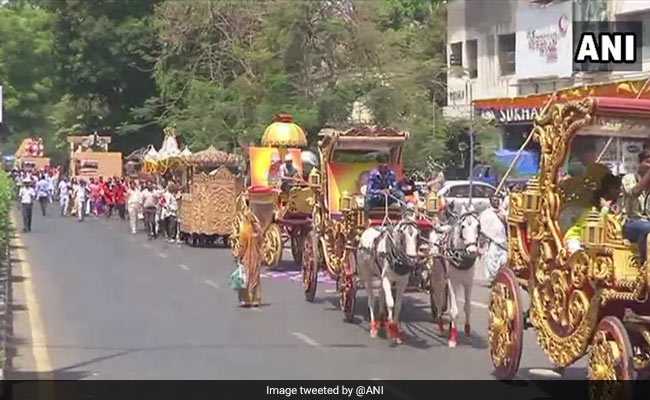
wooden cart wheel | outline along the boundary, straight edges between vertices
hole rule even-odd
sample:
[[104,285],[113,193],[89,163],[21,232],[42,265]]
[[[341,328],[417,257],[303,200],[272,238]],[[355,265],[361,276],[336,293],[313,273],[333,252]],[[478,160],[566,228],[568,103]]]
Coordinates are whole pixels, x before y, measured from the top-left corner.
[[303,259],[303,251],[305,244],[305,234],[302,228],[295,229],[290,235],[291,250],[294,261],[297,263],[301,262]]
[[500,379],[512,379],[517,373],[522,353],[523,335],[523,313],[517,280],[512,270],[507,267],[502,267],[493,281],[489,306],[489,315],[488,338],[491,359],[495,370],[495,376]]
[[304,237],[303,241],[304,249],[302,253],[303,286],[305,294],[306,301],[313,302],[317,288],[318,262],[318,244],[313,231],[309,231]]
[[282,233],[279,225],[275,223],[271,223],[266,230],[264,234],[264,239],[262,247],[263,262],[267,267],[272,268],[276,267],[281,261],[283,249],[282,237]]
[[346,261],[340,276],[341,283],[340,286],[340,305],[344,315],[345,322],[354,322],[354,312],[356,300],[356,285],[355,280],[356,262],[354,254],[351,254],[346,257]]
[[632,357],[633,357],[632,348],[627,332],[620,319],[614,316],[607,316],[602,319],[599,324],[593,337],[588,359],[588,378],[591,380],[635,380],[637,376],[636,370],[634,369]]

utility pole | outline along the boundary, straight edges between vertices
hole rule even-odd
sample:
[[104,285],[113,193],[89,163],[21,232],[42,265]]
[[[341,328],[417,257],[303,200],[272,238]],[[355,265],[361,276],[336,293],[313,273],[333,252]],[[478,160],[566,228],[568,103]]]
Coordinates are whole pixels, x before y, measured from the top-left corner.
[[469,133],[470,139],[470,143],[469,168],[469,205],[472,206],[473,188],[473,179],[474,157],[474,112],[472,98],[471,84],[471,80],[468,75],[466,83],[466,89],[467,95],[469,102],[470,122]]

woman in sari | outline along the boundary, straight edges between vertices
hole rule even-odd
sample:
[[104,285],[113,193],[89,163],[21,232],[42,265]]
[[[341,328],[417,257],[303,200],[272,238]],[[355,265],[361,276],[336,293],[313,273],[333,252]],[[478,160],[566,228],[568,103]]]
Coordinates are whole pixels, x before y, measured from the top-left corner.
[[239,296],[240,306],[245,307],[258,307],[261,302],[261,293],[260,276],[262,259],[260,250],[262,245],[263,238],[262,231],[258,218],[251,212],[247,211],[245,215],[245,219],[240,231],[240,253],[238,256],[239,261],[244,268],[246,279],[246,286],[239,291]]

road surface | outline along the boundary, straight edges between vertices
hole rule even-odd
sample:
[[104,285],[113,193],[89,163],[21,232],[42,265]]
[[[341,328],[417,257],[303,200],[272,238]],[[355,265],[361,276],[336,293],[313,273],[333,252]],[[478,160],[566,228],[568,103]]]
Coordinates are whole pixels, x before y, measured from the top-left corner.
[[[237,308],[236,295],[227,285],[227,279],[234,267],[230,250],[197,248],[148,240],[144,234],[131,235],[123,221],[91,218],[82,223],[55,215],[43,217],[34,212],[33,232],[24,234],[19,228],[13,251],[13,336],[10,342],[10,379],[50,378],[59,379],[493,379],[486,341],[488,289],[477,282],[473,294],[473,321],[471,338],[461,336],[458,348],[450,349],[431,321],[427,295],[409,292],[403,309],[404,328],[408,336],[405,344],[395,348],[385,339],[369,338],[365,294],[359,293],[356,323],[345,323],[336,305],[337,299],[332,283],[319,284],[316,303],[305,303],[297,269],[291,262],[284,262],[276,274],[265,273],[262,283],[264,306],[258,309]],[[525,332],[524,353],[518,379],[558,379],[536,342],[533,330]],[[565,371],[565,378],[585,378],[584,362]]]

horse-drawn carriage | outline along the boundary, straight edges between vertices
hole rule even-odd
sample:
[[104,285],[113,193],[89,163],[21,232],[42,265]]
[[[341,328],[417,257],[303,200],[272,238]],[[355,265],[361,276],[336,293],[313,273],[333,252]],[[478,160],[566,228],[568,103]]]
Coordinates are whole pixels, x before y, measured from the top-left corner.
[[213,242],[220,237],[226,246],[232,231],[232,227],[236,213],[236,200],[241,190],[241,160],[239,156],[220,151],[211,146],[208,149],[183,157],[186,166],[185,177],[186,182],[182,185],[183,191],[179,209],[180,233],[187,243],[204,245]]
[[[311,223],[311,208],[307,201],[311,193],[303,178],[308,170],[304,155],[311,154],[300,150],[308,144],[303,129],[295,123],[289,114],[281,114],[275,117],[274,122],[267,127],[262,138],[261,147],[248,147],[249,167],[248,188],[239,195],[236,201],[236,215],[233,225],[233,232],[240,232],[241,224],[246,214],[264,212],[270,215],[258,215],[258,219],[265,220],[261,252],[263,264],[271,268],[277,266],[281,260],[285,241],[290,240],[293,259],[299,263],[301,259],[304,239]],[[290,160],[296,174],[290,185],[283,187],[279,172],[283,162]],[[273,203],[273,207],[258,207],[254,211],[251,202],[252,195],[256,198],[262,196],[261,204]],[[231,242],[234,254],[239,254],[237,235],[233,235]]]
[[[340,297],[340,306],[347,321],[353,320],[358,282],[358,272],[357,255],[363,234],[370,227],[396,226],[403,220],[403,208],[382,206],[377,208],[365,207],[365,193],[368,174],[380,164],[388,164],[398,177],[403,174],[402,149],[409,136],[407,132],[382,127],[357,127],[346,130],[324,129],[320,134],[319,150],[321,168],[312,170],[309,181],[313,194],[312,228],[306,235],[303,254],[303,281],[306,300],[313,301],[317,287],[317,277],[319,270],[324,269],[336,281]],[[372,246],[386,237],[379,233],[368,244]],[[415,227],[416,219],[404,225],[405,229]],[[417,230],[413,230],[414,237],[417,241]],[[374,253],[375,248],[369,250],[371,257]],[[416,254],[407,254],[412,258]],[[417,250],[414,246],[411,253]]]
[[[590,379],[633,379],[649,372],[650,362],[650,267],[636,244],[625,239],[623,231],[626,216],[619,211],[602,208],[597,202],[603,191],[604,176],[616,174],[616,169],[635,173],[637,155],[650,135],[650,101],[596,97],[577,101],[552,103],[536,120],[533,134],[541,149],[540,175],[529,182],[525,192],[511,194],[508,222],[509,226],[508,264],[499,271],[492,285],[489,309],[489,335],[490,355],[498,378],[509,379],[517,373],[522,352],[523,331],[528,325],[535,328],[539,344],[554,364],[563,369],[588,353],[588,375]],[[562,178],[562,171],[572,155],[581,158],[582,167],[569,170],[570,179]],[[526,312],[520,286],[529,294],[530,308]],[[568,246],[567,235],[571,229],[579,245]],[[585,150],[590,142],[597,145],[591,156]],[[581,217],[571,219],[571,212]]]

